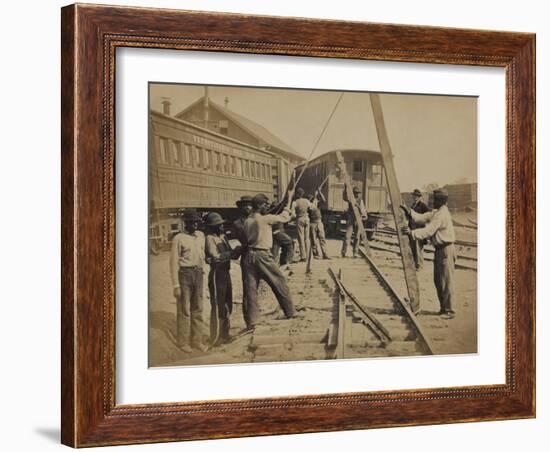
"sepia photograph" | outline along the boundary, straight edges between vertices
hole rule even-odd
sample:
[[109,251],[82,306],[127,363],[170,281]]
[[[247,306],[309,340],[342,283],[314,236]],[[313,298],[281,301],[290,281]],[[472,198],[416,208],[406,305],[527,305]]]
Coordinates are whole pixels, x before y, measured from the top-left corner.
[[458,96],[166,83],[149,82],[148,242],[149,258],[148,366],[159,367],[263,363],[338,359],[365,359],[478,353],[477,279],[478,99],[473,96]]

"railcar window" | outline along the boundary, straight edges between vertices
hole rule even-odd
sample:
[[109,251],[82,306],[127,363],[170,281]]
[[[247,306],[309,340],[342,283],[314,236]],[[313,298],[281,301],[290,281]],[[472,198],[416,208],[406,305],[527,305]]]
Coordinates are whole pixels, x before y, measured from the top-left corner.
[[214,152],[214,168],[215,172],[220,172],[220,153],[218,152]]
[[201,168],[201,148],[194,146],[194,167],[197,168]]
[[172,153],[172,163],[176,166],[181,166],[180,151],[180,142],[175,141],[171,140],[170,142],[170,146]]
[[242,159],[238,158],[236,160],[236,174],[238,177],[242,177],[243,176]]
[[184,145],[185,161],[186,166],[191,166],[192,164],[191,159],[192,161],[191,152],[191,148],[189,144],[185,143]]
[[211,169],[211,152],[212,151],[204,149],[204,168],[207,172],[208,171]]
[[160,147],[159,151],[160,153],[159,157],[161,163],[166,164],[168,163],[168,153],[167,144],[168,140],[165,138],[161,138],[160,141]]
[[367,174],[367,180],[369,185],[378,186],[379,186],[383,185],[382,178],[382,166],[377,164],[374,164],[370,165],[370,170]]

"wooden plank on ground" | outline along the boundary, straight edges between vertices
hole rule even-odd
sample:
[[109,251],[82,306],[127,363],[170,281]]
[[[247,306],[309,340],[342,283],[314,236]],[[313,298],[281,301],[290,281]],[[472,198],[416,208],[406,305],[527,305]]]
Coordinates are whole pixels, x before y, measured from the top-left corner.
[[370,98],[380,149],[385,170],[387,183],[390,197],[393,216],[395,221],[403,265],[410,305],[413,312],[417,312],[420,308],[420,302],[419,287],[412,253],[408,236],[401,233],[401,227],[408,223],[403,212],[400,208],[402,201],[393,161],[393,157],[385,124],[379,94],[371,93]]

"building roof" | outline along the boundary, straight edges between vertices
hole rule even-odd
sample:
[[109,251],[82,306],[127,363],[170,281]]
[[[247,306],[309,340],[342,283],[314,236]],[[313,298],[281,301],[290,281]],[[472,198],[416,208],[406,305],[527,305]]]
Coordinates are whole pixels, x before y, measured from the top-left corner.
[[[263,126],[227,108],[221,106],[214,102],[209,97],[209,106],[213,108],[226,117],[236,123],[253,136],[266,143],[273,148],[275,148],[292,157],[299,160],[303,161],[306,159],[301,156],[291,147],[276,136]],[[204,96],[203,96],[176,115],[178,119],[188,111],[199,103],[204,102]]]

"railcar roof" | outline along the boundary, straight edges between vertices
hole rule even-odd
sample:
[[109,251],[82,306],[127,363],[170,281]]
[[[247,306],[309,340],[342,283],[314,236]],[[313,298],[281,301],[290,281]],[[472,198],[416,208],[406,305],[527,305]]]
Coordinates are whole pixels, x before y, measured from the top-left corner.
[[310,164],[316,161],[324,158],[338,151],[342,152],[344,154],[351,152],[363,153],[367,156],[381,158],[381,153],[376,150],[367,149],[353,148],[347,148],[345,149],[335,149],[324,153],[318,156],[311,160]]

